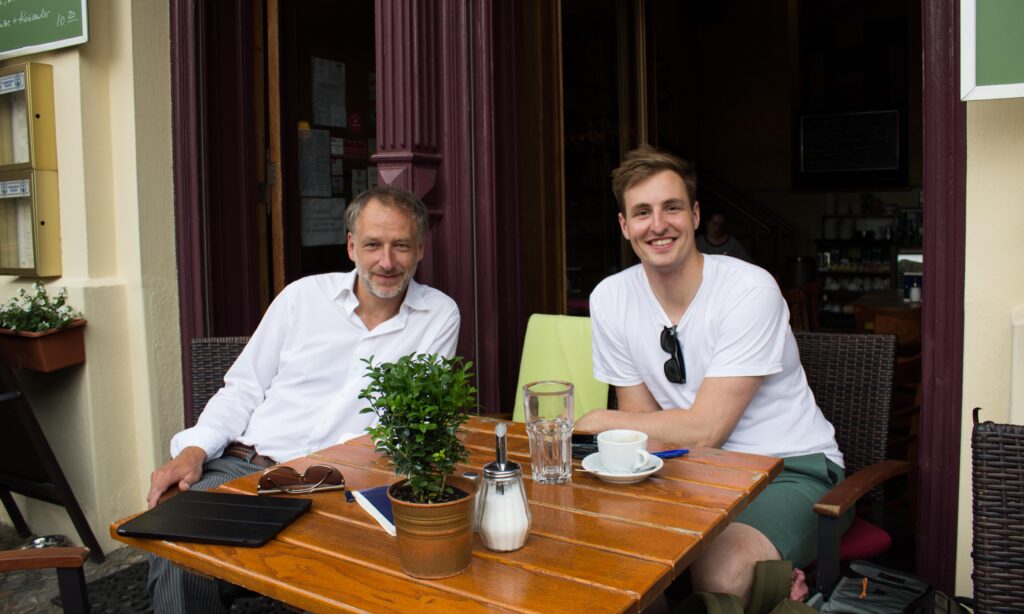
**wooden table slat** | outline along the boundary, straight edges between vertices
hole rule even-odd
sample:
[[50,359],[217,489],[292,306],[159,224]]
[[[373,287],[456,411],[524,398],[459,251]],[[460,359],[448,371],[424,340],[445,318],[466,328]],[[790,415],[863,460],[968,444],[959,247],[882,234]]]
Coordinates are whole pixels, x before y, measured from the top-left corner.
[[359,565],[339,566],[337,558],[279,541],[274,542],[274,549],[256,548],[243,548],[128,538],[115,535],[118,522],[111,526],[112,537],[181,564],[206,575],[211,575],[312,612],[412,612],[435,611],[468,612],[513,612],[517,610],[499,605],[481,598],[457,593],[418,583]]
[[[561,544],[539,537],[531,550],[536,556],[514,558],[516,553],[490,553],[476,537],[473,562],[466,572],[442,580],[417,580],[425,585],[467,596],[471,596],[518,611],[568,611],[589,595],[604,603],[595,605],[595,611],[620,611],[639,597],[622,584],[629,579],[621,577],[616,582],[602,581],[595,572],[589,571],[582,576],[590,580],[589,584],[581,584],[581,580],[564,573],[566,563],[556,563],[554,553],[560,544],[563,557],[624,575],[630,573],[634,580],[641,575],[640,571],[626,569],[621,556],[617,565],[610,562],[613,557],[586,547]],[[407,579],[400,567],[397,540],[380,531],[368,532],[359,527],[336,522],[321,514],[306,514],[294,523],[280,539],[286,543],[360,566],[387,573],[400,582]],[[666,567],[652,563],[638,562],[650,567],[645,575],[665,575]],[[499,583],[489,582],[494,577],[505,578]],[[505,584],[516,585],[511,591]]]
[[676,502],[639,500],[627,492],[609,492],[587,488],[540,484],[527,480],[525,484],[528,498],[532,503],[567,511],[577,511],[606,518],[622,520],[633,524],[668,529],[699,536],[716,530],[724,516],[724,511],[683,506]]
[[532,523],[531,535],[541,535],[548,538],[585,544],[611,552],[616,552],[633,557],[659,562],[673,568],[673,575],[678,575],[692,560],[699,551],[698,543],[701,539],[699,535],[682,533],[658,527],[646,526],[595,515],[575,513],[567,519],[564,511],[539,505],[531,505]]

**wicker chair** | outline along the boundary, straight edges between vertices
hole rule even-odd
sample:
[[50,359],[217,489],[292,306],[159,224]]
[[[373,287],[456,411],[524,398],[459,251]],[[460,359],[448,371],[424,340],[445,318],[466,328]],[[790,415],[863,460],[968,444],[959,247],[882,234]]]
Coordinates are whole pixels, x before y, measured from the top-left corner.
[[973,571],[975,612],[1020,612],[1024,599],[1024,532],[1020,529],[1024,519],[1024,426],[987,422],[979,423],[978,409],[975,409],[972,438],[973,460],[972,478],[973,488]]
[[201,337],[192,339],[191,344],[192,408],[193,413],[192,421],[194,425],[209,400],[223,385],[224,375],[249,341],[249,337],[238,336],[236,337]]
[[880,503],[884,494],[878,486],[888,479],[909,472],[911,465],[905,461],[885,460],[896,345],[896,337],[889,335],[835,334],[795,332],[803,367],[817,403],[836,429],[836,438],[845,458],[847,479],[823,497],[813,508],[820,518],[819,545],[817,564],[817,589],[826,595],[838,578],[841,561],[878,556],[891,546],[891,537],[882,529],[857,516],[845,534],[839,534],[840,519],[863,498]]

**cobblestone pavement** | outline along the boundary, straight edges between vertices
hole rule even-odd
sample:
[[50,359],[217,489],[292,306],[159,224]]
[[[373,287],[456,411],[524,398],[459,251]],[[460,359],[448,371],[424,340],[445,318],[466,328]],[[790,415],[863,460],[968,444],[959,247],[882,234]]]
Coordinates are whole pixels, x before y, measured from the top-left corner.
[[[13,614],[59,613],[63,610],[50,602],[58,593],[57,576],[53,569],[43,569],[11,572],[0,575],[0,611]],[[118,571],[146,558],[142,551],[128,547],[124,547],[107,553],[103,563],[98,564],[88,560],[83,568],[88,582]],[[23,545],[27,540],[20,538],[14,528],[8,525],[0,524],[0,550],[15,549]]]

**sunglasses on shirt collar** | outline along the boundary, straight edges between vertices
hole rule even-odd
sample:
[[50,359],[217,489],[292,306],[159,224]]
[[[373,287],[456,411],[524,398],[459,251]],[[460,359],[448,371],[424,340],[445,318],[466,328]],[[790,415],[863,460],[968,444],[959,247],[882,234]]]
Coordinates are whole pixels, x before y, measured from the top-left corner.
[[666,326],[661,333],[660,340],[662,350],[669,353],[670,357],[664,364],[664,372],[666,377],[670,382],[678,384],[686,384],[686,372],[680,343],[677,336],[676,328],[671,326]]

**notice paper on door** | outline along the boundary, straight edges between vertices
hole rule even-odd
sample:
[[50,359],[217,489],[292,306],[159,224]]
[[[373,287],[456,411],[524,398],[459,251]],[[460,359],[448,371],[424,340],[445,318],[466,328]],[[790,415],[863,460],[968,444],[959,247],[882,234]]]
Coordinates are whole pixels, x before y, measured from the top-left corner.
[[331,195],[331,163],[329,139],[329,131],[300,128],[298,132],[299,160],[299,188],[301,196],[312,197],[321,196],[325,197]]
[[367,189],[367,171],[363,169],[352,169],[352,192],[354,196],[360,194]]
[[346,87],[346,69],[344,63],[317,57],[312,57],[312,89],[313,123],[317,125],[347,128],[347,117],[345,97]]
[[344,212],[347,201],[343,198],[302,198],[301,203],[301,216],[302,246],[340,245],[345,243],[346,235],[345,231]]

